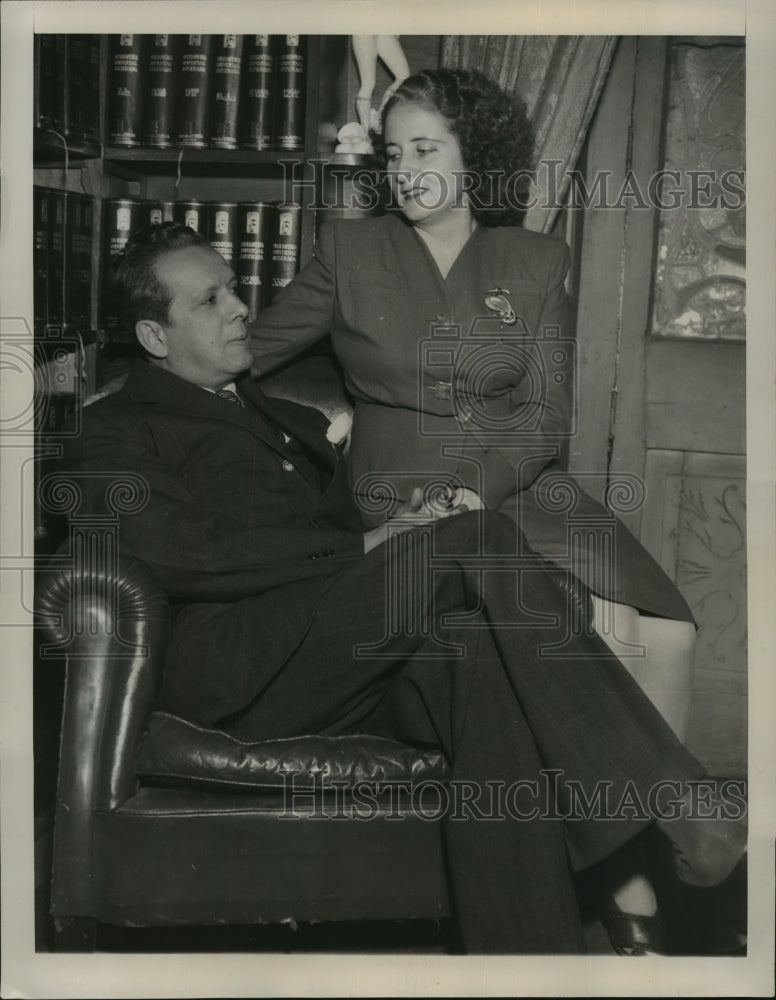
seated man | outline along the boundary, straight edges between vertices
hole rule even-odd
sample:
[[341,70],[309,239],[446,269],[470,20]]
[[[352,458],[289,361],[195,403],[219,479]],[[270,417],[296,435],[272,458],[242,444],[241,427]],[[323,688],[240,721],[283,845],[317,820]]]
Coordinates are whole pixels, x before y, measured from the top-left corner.
[[[265,396],[245,372],[251,363],[242,304],[230,266],[193,231],[170,222],[132,238],[115,271],[126,318],[146,353],[120,391],[88,408],[69,460],[72,469],[139,474],[148,486],[147,504],[121,521],[119,545],[154,569],[173,603],[174,618],[166,668],[165,708],[190,720],[247,739],[361,731],[443,749],[451,764],[452,779],[480,789],[511,789],[515,797],[508,815],[488,820],[446,818],[444,826],[450,882],[465,949],[474,952],[573,952],[581,950],[580,922],[571,874],[612,854],[654,821],[673,842],[679,876],[697,885],[717,883],[735,867],[745,848],[745,829],[721,810],[719,820],[698,822],[689,812],[691,783],[705,774],[595,633],[572,634],[565,595],[554,578],[533,560],[522,581],[530,608],[515,600],[514,567],[531,556],[510,518],[475,510],[431,522],[419,495],[386,524],[364,533],[357,528],[339,448],[326,439],[327,421],[318,411]],[[389,584],[427,544],[433,547],[433,572],[394,593]],[[591,803],[602,790],[613,811],[591,817],[573,808],[574,795]],[[401,606],[418,627],[392,627]],[[86,502],[99,514],[98,491]],[[564,656],[549,655],[563,641]]]

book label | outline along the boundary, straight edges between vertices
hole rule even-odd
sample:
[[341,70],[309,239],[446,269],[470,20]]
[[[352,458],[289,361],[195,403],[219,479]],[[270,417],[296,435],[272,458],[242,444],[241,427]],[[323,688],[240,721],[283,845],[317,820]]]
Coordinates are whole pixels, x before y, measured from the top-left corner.
[[270,219],[272,206],[265,202],[244,202],[239,205],[239,240],[238,255],[235,270],[239,285],[239,295],[249,311],[249,322],[253,322],[264,304],[265,292],[265,278]]
[[173,144],[173,123],[175,107],[175,36],[166,34],[153,35],[149,42],[147,71],[145,75],[144,112],[144,125],[143,136],[145,145],[154,148],[170,148]]
[[261,150],[268,149],[272,143],[274,83],[274,48],[273,35],[252,35],[246,37],[246,46],[242,83],[240,120],[240,143],[243,148]]
[[204,148],[208,145],[211,80],[211,64],[213,44],[213,35],[186,35],[180,49],[178,80],[178,91],[176,105],[176,142],[178,146],[193,148]]
[[109,109],[108,118],[108,137],[110,144],[125,147],[138,147],[141,143],[142,119],[142,89],[141,66],[145,36],[132,34],[110,35],[108,74]]
[[223,149],[236,149],[238,145],[238,123],[243,46],[243,35],[225,35],[217,37],[214,48],[213,99],[211,114],[211,146]]

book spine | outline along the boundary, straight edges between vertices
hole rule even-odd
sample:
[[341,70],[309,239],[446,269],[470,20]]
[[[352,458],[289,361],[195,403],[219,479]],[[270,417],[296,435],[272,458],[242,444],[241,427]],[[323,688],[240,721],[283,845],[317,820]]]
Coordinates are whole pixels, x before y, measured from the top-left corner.
[[304,36],[296,35],[284,35],[281,41],[277,67],[277,93],[275,115],[275,140],[274,145],[283,150],[302,150],[304,143],[306,41]]
[[170,148],[173,144],[173,128],[175,108],[175,46],[176,36],[167,34],[156,34],[148,41],[147,72],[145,77],[143,142],[145,146],[156,148]]
[[52,123],[50,127],[54,130],[64,134],[66,128],[68,115],[67,64],[67,51],[66,36],[61,34],[53,35],[52,93]]
[[247,37],[242,82],[240,144],[245,149],[267,150],[272,144],[273,106],[274,86],[273,82],[274,70],[274,54],[273,35],[252,35]]
[[33,280],[34,306],[34,322],[36,330],[45,327],[49,318],[50,241],[50,196],[47,189],[35,186],[33,191],[34,223]]
[[142,203],[136,199],[114,198],[105,200],[103,204],[102,247],[102,279],[101,283],[102,295],[102,325],[107,329],[116,329],[120,324],[113,299],[111,283],[112,268],[120,256],[132,232],[139,226],[142,212]]
[[141,143],[142,117],[142,86],[143,40],[145,36],[134,34],[110,35],[108,90],[109,102],[108,129],[108,140],[110,144],[125,147],[138,147]]
[[195,199],[175,202],[173,217],[174,221],[186,226],[208,238],[208,211],[207,204]]
[[63,326],[70,327],[78,325],[78,236],[81,226],[81,205],[77,195],[67,192],[65,196],[65,251],[63,293]]
[[281,203],[274,206],[271,241],[267,306],[272,301],[277,293],[290,283],[298,271],[302,208],[298,203]]
[[86,35],[87,41],[87,56],[88,64],[86,77],[84,137],[87,142],[100,143],[100,71],[101,55],[100,36],[96,34]]
[[176,103],[176,122],[175,137],[177,145],[190,148],[203,148],[207,146],[209,135],[208,114],[210,106],[211,62],[213,35],[186,35],[180,48],[177,98]]
[[63,305],[63,326],[85,330],[89,328],[91,321],[91,254],[92,220],[91,199],[87,196],[67,192],[66,199],[65,230],[65,255]]
[[50,191],[49,196],[50,243],[49,260],[48,303],[47,324],[52,325],[61,325],[64,319],[63,308],[63,300],[65,265],[66,214],[65,193],[61,191]]
[[213,98],[211,118],[211,146],[222,149],[237,149],[239,140],[238,123],[242,61],[244,40],[242,35],[223,35],[216,38],[214,42],[214,54],[212,92]]
[[234,266],[238,226],[238,213],[239,209],[237,203],[227,202],[209,202],[208,207],[208,221],[209,243],[212,248],[219,252],[226,262]]
[[73,241],[75,256],[74,268],[75,280],[77,291],[77,323],[80,329],[87,330],[91,327],[91,255],[93,231],[93,201],[91,197],[84,195],[78,196],[80,202],[79,225]]
[[35,127],[45,129],[53,127],[54,108],[53,69],[54,59],[53,55],[54,37],[50,34],[35,34],[34,39],[34,117]]
[[86,136],[87,112],[87,78],[89,70],[88,36],[80,34],[66,35],[65,64],[66,76],[65,80],[66,110],[65,135],[73,141],[82,141]]
[[239,295],[249,311],[249,322],[254,321],[263,307],[265,294],[267,247],[272,206],[265,202],[246,202],[240,204],[238,219],[238,253],[235,271],[239,285]]
[[155,225],[159,225],[165,222],[173,221],[174,217],[174,202],[168,201],[150,200],[142,201],[142,209],[140,219],[140,226]]

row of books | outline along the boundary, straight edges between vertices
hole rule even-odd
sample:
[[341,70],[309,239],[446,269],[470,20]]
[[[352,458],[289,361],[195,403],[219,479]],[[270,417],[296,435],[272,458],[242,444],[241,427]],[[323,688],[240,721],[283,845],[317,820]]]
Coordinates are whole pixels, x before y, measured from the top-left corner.
[[302,150],[304,143],[306,57],[306,38],[299,35],[124,35],[109,36],[108,75],[108,102],[106,143],[120,147],[254,149]]
[[33,192],[34,222],[33,278],[35,329],[40,331],[49,326],[78,329],[90,329],[92,316],[92,250],[94,215],[94,199],[86,195],[36,186]]
[[70,143],[100,143],[100,36],[95,34],[35,34],[34,39],[34,123],[36,128],[52,130],[59,133]]
[[[249,311],[251,321],[270,302],[274,294],[290,282],[298,271],[302,207],[296,203],[264,202],[207,202],[192,200],[172,202],[115,198],[104,202],[102,239],[104,267],[102,287],[107,290],[109,270],[122,252],[132,232],[141,227],[169,221],[179,222],[202,234],[233,268],[238,280],[238,291]],[[103,311],[103,324],[106,329],[116,329],[120,324],[106,292]]]
[[[117,329],[120,323],[109,298],[109,272],[135,229],[167,221],[178,221],[201,233],[232,266],[239,281],[239,292],[253,320],[276,292],[289,283],[298,271],[302,207],[295,203],[263,202],[205,202],[194,200],[172,202],[116,198],[103,201],[101,272],[102,305],[99,325],[108,330]],[[52,327],[88,331],[92,325],[92,253],[94,218],[94,199],[86,195],[34,186],[34,319],[37,332]]]

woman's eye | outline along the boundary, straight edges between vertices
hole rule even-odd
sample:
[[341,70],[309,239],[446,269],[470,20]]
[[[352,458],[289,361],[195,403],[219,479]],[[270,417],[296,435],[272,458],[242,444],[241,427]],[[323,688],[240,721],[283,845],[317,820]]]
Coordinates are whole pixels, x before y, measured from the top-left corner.
[[391,163],[399,159],[399,154],[395,152],[387,153],[387,162]]
[[434,147],[418,147],[417,151],[419,156],[425,156],[429,154],[434,152]]

